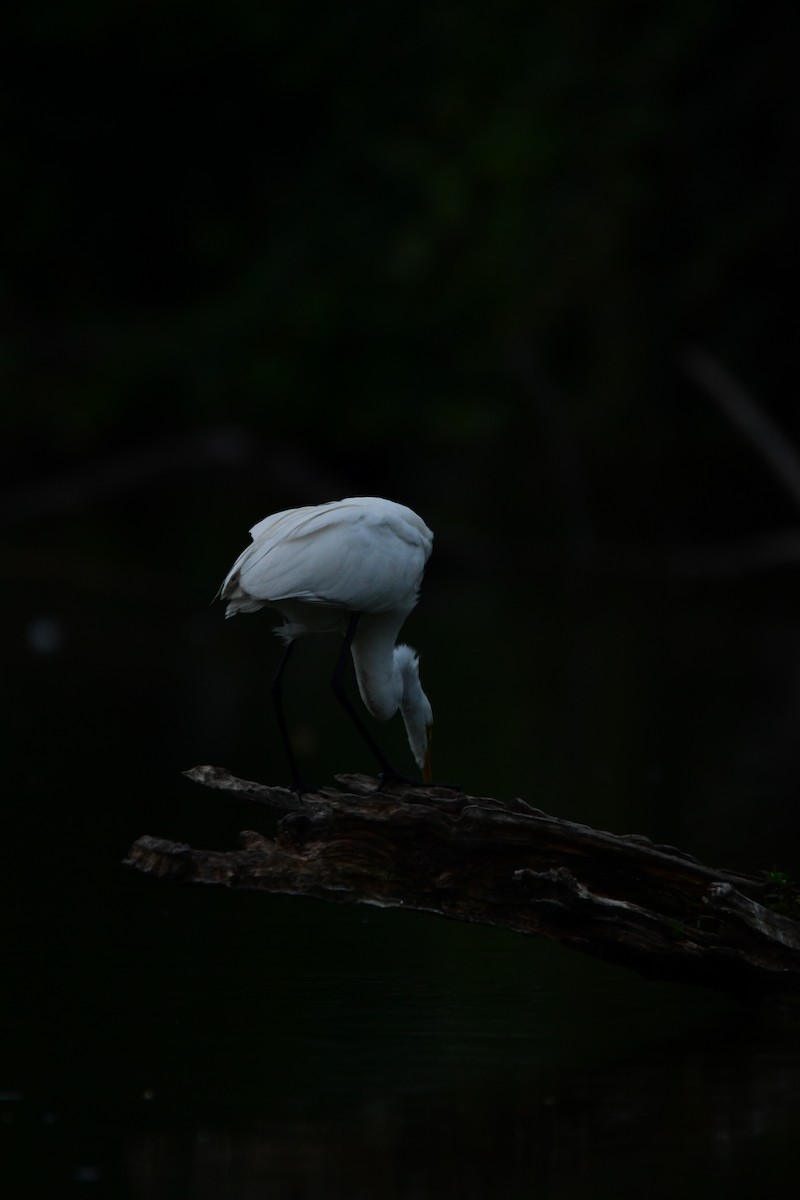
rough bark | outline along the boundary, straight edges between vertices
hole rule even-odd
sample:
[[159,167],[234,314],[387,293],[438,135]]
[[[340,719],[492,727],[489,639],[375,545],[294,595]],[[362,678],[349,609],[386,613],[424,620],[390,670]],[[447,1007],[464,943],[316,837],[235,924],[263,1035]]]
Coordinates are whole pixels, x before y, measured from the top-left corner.
[[770,881],[706,866],[687,854],[638,835],[619,836],[549,816],[518,799],[509,802],[471,796],[449,789],[391,785],[377,791],[377,781],[364,776],[338,776],[339,789],[328,788],[305,795],[236,778],[216,767],[196,767],[186,775],[208,787],[232,791],[272,810],[278,818],[275,838],[250,831],[241,833],[239,850],[204,850],[149,836],[139,838],[125,862],[143,873],[173,880],[430,911],[451,918],[491,924],[553,940],[651,976],[696,983],[729,991],[749,1000],[796,996],[800,990],[800,923],[770,908]]

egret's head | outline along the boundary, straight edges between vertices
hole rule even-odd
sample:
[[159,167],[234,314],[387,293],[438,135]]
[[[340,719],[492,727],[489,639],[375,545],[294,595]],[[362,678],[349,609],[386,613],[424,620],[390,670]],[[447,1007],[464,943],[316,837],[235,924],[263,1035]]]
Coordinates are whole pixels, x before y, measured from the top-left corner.
[[402,694],[400,702],[400,709],[405,725],[410,748],[425,781],[430,782],[432,778],[431,770],[430,747],[432,733],[433,717],[431,705],[421,686],[419,675],[419,659],[417,653],[410,646],[400,644],[394,648],[394,661],[402,681]]

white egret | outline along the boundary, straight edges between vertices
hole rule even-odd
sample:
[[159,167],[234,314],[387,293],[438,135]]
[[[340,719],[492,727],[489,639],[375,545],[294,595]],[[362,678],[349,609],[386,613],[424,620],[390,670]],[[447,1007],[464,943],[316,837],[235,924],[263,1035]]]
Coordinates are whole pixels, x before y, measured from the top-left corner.
[[250,530],[252,544],[239,556],[222,584],[220,595],[227,602],[226,617],[270,606],[282,613],[286,623],[274,630],[287,644],[272,687],[273,703],[296,789],[301,790],[301,781],[289,740],[282,704],[282,677],[296,639],[310,633],[340,632],[345,638],[332,681],[334,692],[376,757],[385,778],[404,778],[390,765],[345,692],[343,677],[348,650],[352,655],[359,692],[369,714],[384,722],[401,710],[410,747],[425,781],[430,781],[431,706],[420,684],[418,655],[410,646],[395,643],[399,630],[417,602],[424,570],[432,548],[433,534],[418,515],[405,506],[381,498],[359,497],[283,511],[263,519]]

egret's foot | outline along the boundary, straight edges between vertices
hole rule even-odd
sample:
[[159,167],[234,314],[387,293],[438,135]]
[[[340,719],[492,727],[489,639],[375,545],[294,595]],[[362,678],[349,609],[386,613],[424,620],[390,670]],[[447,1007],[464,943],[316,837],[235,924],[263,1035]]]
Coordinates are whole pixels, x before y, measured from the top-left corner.
[[436,781],[426,781],[422,779],[407,776],[390,768],[380,772],[378,786],[375,790],[379,792],[388,784],[396,783],[408,788],[431,789],[442,788],[458,792],[464,791],[460,786]]
[[295,777],[290,784],[290,790],[296,794],[299,800],[303,799],[304,795],[314,793],[320,789],[302,777]]

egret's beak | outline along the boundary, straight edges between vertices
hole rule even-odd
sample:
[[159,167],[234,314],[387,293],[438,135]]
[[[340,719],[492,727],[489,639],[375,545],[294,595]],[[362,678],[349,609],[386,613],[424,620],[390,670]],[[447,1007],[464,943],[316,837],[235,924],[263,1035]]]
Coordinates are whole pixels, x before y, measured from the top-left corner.
[[431,756],[430,749],[432,737],[432,725],[427,728],[427,741],[422,770],[422,775],[424,783],[432,783],[432,778]]

